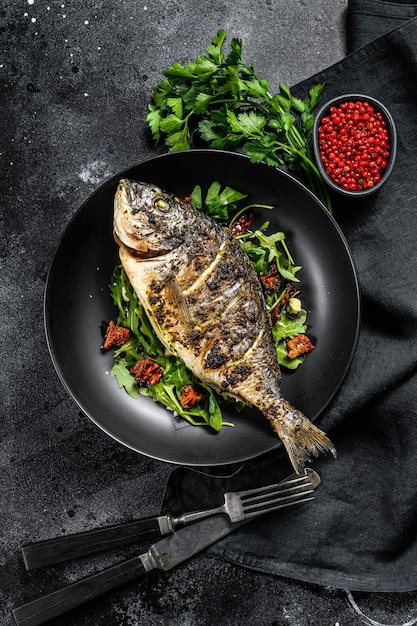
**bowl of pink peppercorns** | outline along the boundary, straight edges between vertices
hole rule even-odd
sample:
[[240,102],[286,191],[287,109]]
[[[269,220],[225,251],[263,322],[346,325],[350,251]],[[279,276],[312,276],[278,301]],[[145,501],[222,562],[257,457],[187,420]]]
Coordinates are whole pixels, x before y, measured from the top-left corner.
[[396,156],[397,136],[394,121],[388,109],[379,101],[369,96],[358,94],[346,94],[330,100],[320,110],[316,116],[313,131],[313,147],[318,168],[323,178],[330,187],[341,194],[353,197],[361,197],[375,192],[384,184],[392,170]]

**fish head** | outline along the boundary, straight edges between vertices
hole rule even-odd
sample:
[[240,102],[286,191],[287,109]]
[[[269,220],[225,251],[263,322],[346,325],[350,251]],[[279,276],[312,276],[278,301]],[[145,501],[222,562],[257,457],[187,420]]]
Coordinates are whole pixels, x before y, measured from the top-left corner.
[[171,251],[182,243],[188,225],[186,212],[187,203],[174,196],[163,191],[155,185],[122,179],[119,183],[115,196],[114,205],[114,233],[116,240],[132,251],[137,257],[150,258],[161,256]]

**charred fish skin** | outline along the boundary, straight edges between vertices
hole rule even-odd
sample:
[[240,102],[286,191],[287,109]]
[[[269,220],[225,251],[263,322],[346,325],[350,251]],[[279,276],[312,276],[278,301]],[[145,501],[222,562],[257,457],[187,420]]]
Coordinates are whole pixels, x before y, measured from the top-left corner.
[[152,185],[122,179],[115,194],[114,211],[114,234],[119,247],[120,260],[157,334],[168,351],[181,357],[189,369],[198,377],[222,393],[238,399],[262,411],[284,444],[296,472],[303,473],[306,460],[323,452],[335,453],[333,445],[324,433],[282,397],[280,387],[281,375],[260,281],[241,245],[231,233],[189,203]]

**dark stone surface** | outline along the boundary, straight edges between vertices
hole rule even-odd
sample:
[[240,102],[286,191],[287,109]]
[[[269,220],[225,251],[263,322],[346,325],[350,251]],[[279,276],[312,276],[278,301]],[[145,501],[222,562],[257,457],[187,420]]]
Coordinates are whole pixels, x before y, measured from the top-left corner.
[[[1,323],[0,518],[0,625],[12,625],[11,608],[107,565],[126,553],[102,556],[43,571],[25,573],[19,550],[23,543],[157,513],[171,465],[138,455],[112,440],[83,416],[60,384],[49,356],[43,330],[43,297],[48,268],[61,235],[75,211],[101,182],[120,171],[156,153],[144,121],[151,88],[161,77],[161,70],[176,60],[186,63],[201,54],[219,27],[244,40],[244,59],[254,62],[258,73],[270,79],[273,91],[280,81],[294,84],[345,56],[344,17],[347,2],[331,0],[234,0],[206,3],[201,0],[103,1],[5,0],[0,9],[0,67],[1,85],[0,148],[2,163],[1,194],[0,310]],[[100,626],[248,624],[284,626],[347,625],[361,623],[343,592],[251,572],[203,555],[168,573],[159,573],[126,586],[53,622],[63,626]],[[415,594],[377,596],[356,594],[363,611],[381,622],[405,622],[416,609]]]

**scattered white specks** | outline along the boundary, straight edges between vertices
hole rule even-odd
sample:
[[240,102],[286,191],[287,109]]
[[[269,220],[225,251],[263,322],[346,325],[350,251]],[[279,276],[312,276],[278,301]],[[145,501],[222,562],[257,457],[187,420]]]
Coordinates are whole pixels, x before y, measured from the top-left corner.
[[81,180],[85,183],[96,184],[102,180],[108,177],[110,173],[105,162],[100,160],[95,160],[97,161],[93,161],[82,168],[78,175]]

